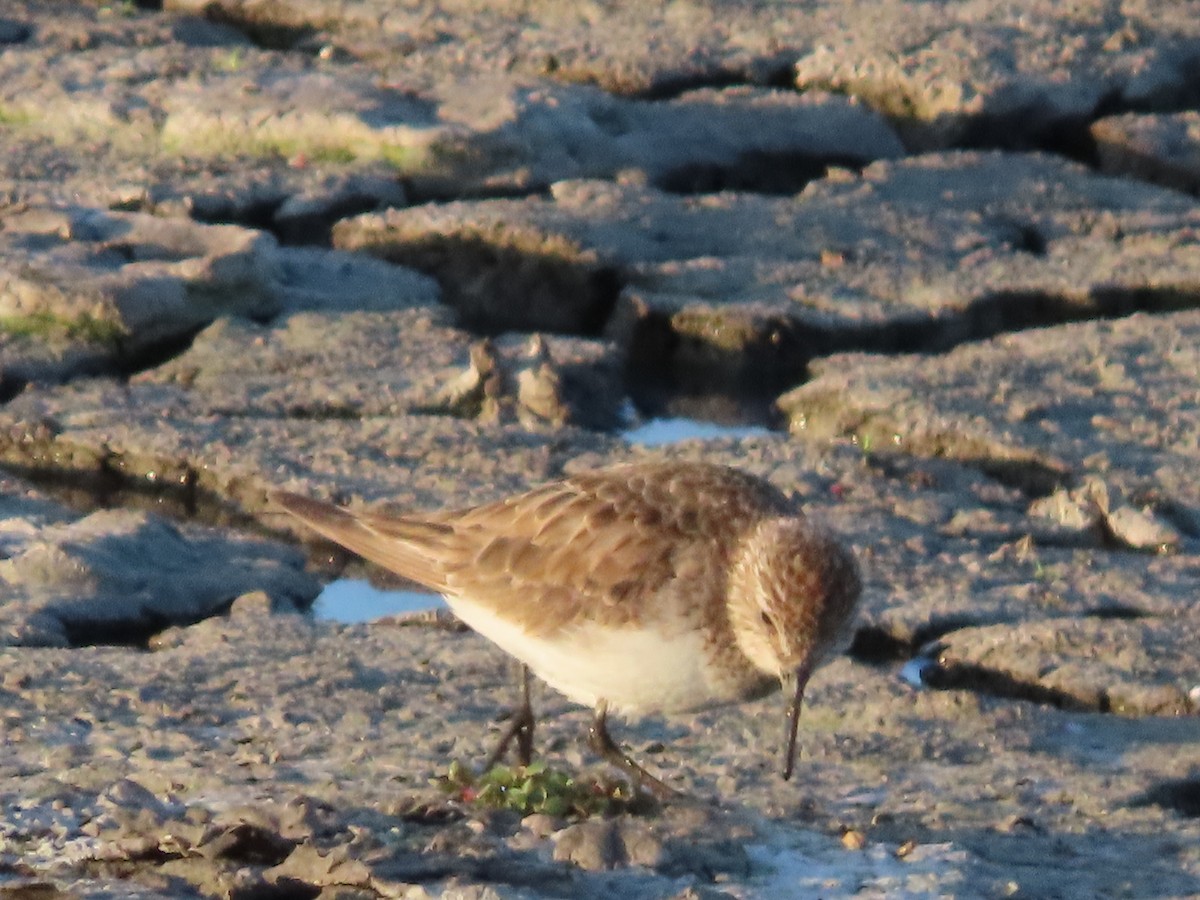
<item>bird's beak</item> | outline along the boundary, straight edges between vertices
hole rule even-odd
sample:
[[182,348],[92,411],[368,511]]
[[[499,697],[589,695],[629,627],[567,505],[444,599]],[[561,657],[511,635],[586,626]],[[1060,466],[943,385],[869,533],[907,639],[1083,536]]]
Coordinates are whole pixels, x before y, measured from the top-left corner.
[[805,687],[810,676],[810,672],[808,666],[801,666],[796,671],[785,673],[781,678],[784,695],[791,695],[786,714],[786,732],[784,765],[782,776],[784,780],[790,779],[794,769],[798,725]]

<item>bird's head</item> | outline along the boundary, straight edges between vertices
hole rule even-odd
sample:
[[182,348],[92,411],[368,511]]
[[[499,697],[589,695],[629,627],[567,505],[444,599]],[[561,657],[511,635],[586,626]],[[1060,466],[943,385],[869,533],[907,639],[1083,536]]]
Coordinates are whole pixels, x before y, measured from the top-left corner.
[[861,592],[861,581],[855,557],[831,533],[799,516],[764,521],[745,539],[734,561],[729,585],[731,626],[741,649],[757,668],[778,678],[790,695],[788,736],[784,777],[789,777],[793,766],[796,726],[805,685],[814,670],[849,645]]

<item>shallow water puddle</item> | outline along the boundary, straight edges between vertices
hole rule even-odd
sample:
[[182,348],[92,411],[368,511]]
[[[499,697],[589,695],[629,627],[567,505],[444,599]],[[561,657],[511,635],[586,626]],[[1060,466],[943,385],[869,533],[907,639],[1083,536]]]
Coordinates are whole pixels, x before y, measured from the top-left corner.
[[327,585],[312,605],[312,615],[319,620],[334,621],[346,624],[367,622],[384,616],[447,608],[445,602],[439,595],[415,591],[389,591],[377,589],[364,580],[350,579],[338,579]]
[[926,688],[930,686],[928,679],[929,673],[937,667],[936,659],[926,656],[917,656],[905,662],[898,672],[899,678],[910,686],[916,688]]
[[690,439],[709,439],[731,437],[735,438],[756,437],[771,435],[772,431],[762,426],[748,425],[723,425],[704,421],[685,418],[658,418],[648,420],[636,427],[623,432],[623,436],[628,442],[644,446],[659,446]]

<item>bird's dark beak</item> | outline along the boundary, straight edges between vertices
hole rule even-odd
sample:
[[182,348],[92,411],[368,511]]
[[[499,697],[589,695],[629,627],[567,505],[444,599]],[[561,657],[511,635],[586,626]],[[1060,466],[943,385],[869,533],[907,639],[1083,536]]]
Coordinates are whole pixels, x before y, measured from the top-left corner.
[[798,725],[804,692],[810,673],[807,666],[802,666],[795,671],[787,673],[781,677],[784,695],[791,695],[786,714],[786,732],[784,765],[782,776],[784,780],[790,779],[794,769]]

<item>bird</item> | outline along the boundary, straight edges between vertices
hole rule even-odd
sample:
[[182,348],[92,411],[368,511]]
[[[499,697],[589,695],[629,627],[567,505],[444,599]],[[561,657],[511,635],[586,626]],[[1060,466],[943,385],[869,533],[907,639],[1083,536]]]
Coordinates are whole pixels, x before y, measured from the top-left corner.
[[814,671],[849,645],[863,585],[855,556],[831,531],[805,517],[798,503],[762,478],[728,466],[689,461],[641,461],[580,472],[505,499],[464,509],[406,514],[353,510],[285,491],[274,492],[272,501],[317,533],[392,572],[441,594],[456,617],[522,663],[521,701],[502,740],[484,767],[491,768],[516,738],[519,762],[529,764],[535,723],[529,696],[529,670],[570,700],[594,710],[587,734],[590,748],[660,799],[679,795],[620,749],[608,731],[609,712],[632,716],[694,712],[761,698],[783,687],[786,698],[783,779],[793,774],[799,715],[806,685]]

